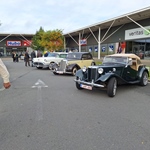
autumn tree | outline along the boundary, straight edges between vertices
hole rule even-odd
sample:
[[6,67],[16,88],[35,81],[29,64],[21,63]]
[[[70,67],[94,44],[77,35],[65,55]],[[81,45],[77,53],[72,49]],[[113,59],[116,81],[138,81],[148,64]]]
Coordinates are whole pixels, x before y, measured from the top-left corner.
[[31,47],[36,50],[40,50],[44,51],[44,47],[40,44],[42,39],[42,36],[45,32],[43,28],[41,26],[38,32],[37,30],[36,33],[33,37],[32,39],[32,43]]
[[40,43],[42,47],[43,47],[47,50],[52,52],[55,51],[60,51],[58,50],[63,49],[64,43],[64,38],[61,30],[55,29],[57,30],[48,31],[43,33],[42,35],[42,39]]

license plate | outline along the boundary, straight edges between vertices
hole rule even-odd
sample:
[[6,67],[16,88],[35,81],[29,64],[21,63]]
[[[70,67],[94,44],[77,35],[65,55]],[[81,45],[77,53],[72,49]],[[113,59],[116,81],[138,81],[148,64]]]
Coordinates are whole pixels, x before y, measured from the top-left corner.
[[63,74],[63,71],[57,71],[58,74]]
[[80,83],[80,87],[81,87],[85,89],[92,90],[92,86],[81,84]]

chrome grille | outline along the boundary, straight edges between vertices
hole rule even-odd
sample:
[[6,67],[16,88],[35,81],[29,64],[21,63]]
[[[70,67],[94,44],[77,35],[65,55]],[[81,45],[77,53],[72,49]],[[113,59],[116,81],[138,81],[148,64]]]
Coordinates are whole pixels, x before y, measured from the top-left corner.
[[61,59],[60,65],[60,69],[61,71],[65,71],[66,67],[66,61],[62,60]]
[[87,77],[89,82],[93,81],[91,80],[95,81],[96,80],[98,75],[97,70],[97,68],[88,68],[88,76]]

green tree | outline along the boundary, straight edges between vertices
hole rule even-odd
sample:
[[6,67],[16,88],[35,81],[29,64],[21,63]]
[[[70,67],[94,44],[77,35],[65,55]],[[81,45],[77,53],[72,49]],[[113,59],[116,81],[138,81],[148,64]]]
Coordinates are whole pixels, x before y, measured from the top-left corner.
[[32,43],[31,47],[36,50],[40,50],[44,51],[44,47],[40,44],[42,39],[42,36],[45,32],[43,28],[41,26],[38,32],[37,30],[36,33],[33,37],[32,39]]
[[64,38],[62,32],[62,30],[55,29],[57,30],[54,30],[50,31],[52,30],[43,33],[42,36],[42,40],[40,41],[40,45],[46,49],[47,50],[52,52],[55,51],[60,51],[58,50],[63,49],[64,43]]

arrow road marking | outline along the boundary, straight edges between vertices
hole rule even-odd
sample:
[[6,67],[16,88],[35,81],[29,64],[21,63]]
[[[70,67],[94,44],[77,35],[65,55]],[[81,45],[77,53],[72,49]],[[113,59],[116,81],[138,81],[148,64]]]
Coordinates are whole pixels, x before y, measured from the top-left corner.
[[41,91],[42,87],[48,87],[44,82],[39,79],[38,80],[32,87],[33,88],[37,88],[37,110],[36,108],[37,112],[37,115],[36,116],[38,121],[43,120],[43,113],[42,98],[42,89]]

